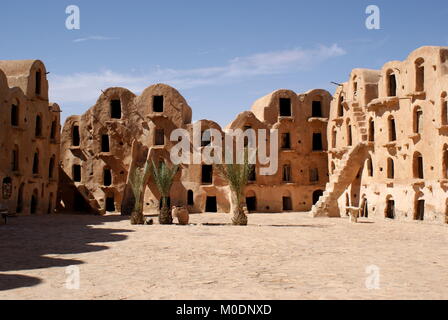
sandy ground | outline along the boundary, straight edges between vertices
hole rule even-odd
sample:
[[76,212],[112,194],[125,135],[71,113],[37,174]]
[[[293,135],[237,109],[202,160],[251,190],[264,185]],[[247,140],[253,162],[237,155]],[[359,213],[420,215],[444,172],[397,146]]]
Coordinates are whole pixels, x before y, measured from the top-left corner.
[[[14,218],[7,226],[0,226],[0,299],[402,299],[448,299],[448,226],[413,223],[365,220],[355,226],[344,219],[313,219],[302,213],[260,214],[249,216],[249,227],[222,225],[229,222],[229,216],[222,214],[191,215],[192,226],[131,226],[127,220],[117,216],[98,217],[67,215]],[[79,269],[80,289],[68,289],[67,282],[75,273]]]

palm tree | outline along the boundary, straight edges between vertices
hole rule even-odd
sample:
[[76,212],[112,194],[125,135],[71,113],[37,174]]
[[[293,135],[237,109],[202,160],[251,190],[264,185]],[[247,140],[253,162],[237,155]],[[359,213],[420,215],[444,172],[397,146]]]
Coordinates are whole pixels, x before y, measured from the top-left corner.
[[244,197],[244,192],[248,182],[250,176],[254,168],[248,161],[248,152],[245,148],[245,156],[243,164],[238,164],[234,163],[230,164],[220,164],[216,165],[217,169],[220,174],[228,183],[230,187],[231,191],[231,198],[233,210],[233,216],[232,221],[233,225],[238,225],[243,226],[247,225],[248,221],[246,213],[246,205]]
[[179,168],[178,164],[172,167],[168,167],[166,163],[162,161],[157,167],[152,159],[152,174],[157,188],[161,195],[162,206],[159,213],[159,220],[160,224],[172,224],[173,221],[171,209],[168,205],[168,200],[170,193],[171,188],[174,181],[175,176]]

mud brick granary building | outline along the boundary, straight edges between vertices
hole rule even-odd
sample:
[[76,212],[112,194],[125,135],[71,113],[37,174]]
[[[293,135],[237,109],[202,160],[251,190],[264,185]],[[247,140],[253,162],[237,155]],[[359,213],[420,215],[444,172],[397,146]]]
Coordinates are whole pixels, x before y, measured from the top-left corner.
[[405,61],[393,61],[385,64],[381,70],[356,69],[352,71],[349,81],[339,87],[332,102],[328,128],[330,181],[323,196],[312,211],[314,216],[345,216],[347,207],[360,207],[364,216],[405,220],[425,220],[443,223],[447,222],[448,160],[448,47],[423,47],[411,53]]
[[[146,147],[155,147],[158,157],[169,160],[170,150],[176,143],[169,141],[172,131],[179,128],[187,129],[193,136],[193,127],[199,126],[202,134],[210,129],[223,130],[216,122],[204,120],[191,124],[192,110],[177,90],[166,85],[158,84],[145,89],[139,97],[124,88],[110,88],[101,95],[96,104],[83,115],[69,117],[63,127],[61,146],[61,182],[62,208],[66,210],[89,211],[102,214],[120,210],[129,168],[132,158],[131,146],[135,138]],[[253,212],[309,211],[322,193],[328,179],[326,147],[326,132],[331,96],[327,91],[316,90],[300,95],[288,90],[279,90],[255,102],[251,112],[243,112],[229,125],[227,129],[279,129],[279,169],[275,176],[260,176],[257,167],[247,190],[246,198],[249,210]],[[230,212],[229,188],[209,164],[191,164],[182,166],[173,186],[170,198],[171,205],[186,205],[191,212]],[[156,187],[150,183],[145,194],[145,212],[151,212],[159,205]],[[206,147],[209,143],[205,141],[201,148]]]
[[[45,66],[39,61],[0,61],[0,149],[1,206],[13,214],[52,213],[56,206],[60,211],[97,213],[120,212],[129,169],[132,162],[132,144],[135,139],[145,147],[155,149],[156,158],[169,160],[171,150],[176,143],[170,141],[171,132],[179,128],[186,129],[191,135],[199,129],[202,135],[212,128],[221,133],[233,129],[278,129],[278,170],[273,176],[262,176],[259,162],[246,190],[247,208],[252,212],[311,211],[313,217],[340,217],[358,209],[363,216],[377,219],[422,220],[438,223],[448,223],[448,47],[422,47],[411,53],[406,60],[389,62],[380,70],[356,69],[351,72],[348,82],[339,85],[333,97],[322,89],[300,94],[287,90],[278,90],[256,101],[250,111],[241,112],[225,129],[209,119],[192,123],[192,109],[176,89],[162,84],[150,86],[138,96],[124,88],[111,88],[104,91],[95,105],[82,115],[68,117],[60,135],[59,106],[49,103]],[[230,212],[229,188],[210,164],[184,164],[175,180],[170,198],[171,205],[186,205],[190,212]],[[151,181],[144,196],[145,212],[151,212],[159,206],[157,190]],[[213,143],[213,137],[200,143],[201,151]]]
[[55,210],[57,198],[60,128],[60,113],[59,106],[48,102],[48,85],[45,66],[41,61],[31,60],[27,61],[0,61],[0,167],[0,180],[2,184],[1,204],[11,213],[24,214],[51,213]]

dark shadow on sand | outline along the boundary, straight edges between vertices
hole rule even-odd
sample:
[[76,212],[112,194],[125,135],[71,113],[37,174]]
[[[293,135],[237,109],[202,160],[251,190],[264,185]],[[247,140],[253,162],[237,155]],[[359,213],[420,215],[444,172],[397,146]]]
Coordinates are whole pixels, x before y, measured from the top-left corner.
[[[31,216],[15,218],[8,221],[8,225],[0,226],[0,272],[5,272],[69,266],[82,264],[84,261],[73,259],[66,259],[62,257],[49,257],[45,255],[60,255],[96,252],[108,249],[106,243],[126,240],[127,236],[121,233],[131,232],[131,230],[102,228],[93,228],[106,222],[121,221],[129,217],[113,216],[57,215],[51,216]],[[18,274],[13,276],[0,274],[0,291],[23,287],[30,287],[40,283],[41,279],[25,276]]]

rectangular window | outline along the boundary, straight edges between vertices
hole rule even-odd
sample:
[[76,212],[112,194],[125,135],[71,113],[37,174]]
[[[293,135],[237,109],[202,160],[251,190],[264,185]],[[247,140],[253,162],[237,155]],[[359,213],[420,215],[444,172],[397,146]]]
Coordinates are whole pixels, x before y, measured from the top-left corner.
[[290,133],[284,133],[283,135],[282,133],[281,148],[284,149],[289,149],[291,148],[291,144]]
[[121,100],[111,100],[110,102],[110,106],[111,118],[116,119],[121,119],[122,115],[121,106]]
[[313,101],[312,104],[312,117],[315,118],[319,118],[323,117],[322,110],[322,105],[321,101]]
[[155,145],[162,146],[160,145],[165,145],[165,139],[164,130],[162,129],[156,129],[155,141]]
[[313,151],[321,151],[323,150],[322,135],[321,133],[314,133],[313,136]]
[[283,197],[283,211],[289,211],[293,210],[292,205],[292,201],[291,197]]
[[36,95],[40,95],[41,93],[41,81],[42,75],[41,71],[37,71],[35,75],[36,79],[35,80],[36,83],[34,84],[36,85],[35,89],[35,93]]
[[292,116],[291,103],[291,99],[287,98],[280,98],[280,116],[283,117],[290,117]]
[[101,152],[106,152],[104,153],[110,152],[109,136],[107,135],[102,135],[101,144]]
[[161,113],[164,112],[164,96],[153,96],[153,112]]
[[291,167],[289,165],[285,165],[283,168],[283,182],[291,182],[292,178],[291,180]]
[[81,166],[79,165],[73,165],[73,181],[76,182],[81,182]]
[[213,166],[211,165],[202,165],[202,183],[205,184],[212,184],[213,182]]
[[310,169],[310,173],[309,171],[310,177],[310,182],[313,183],[318,182],[319,180],[319,176],[318,169],[316,168]]

